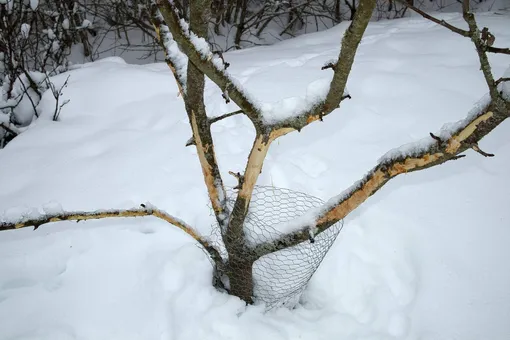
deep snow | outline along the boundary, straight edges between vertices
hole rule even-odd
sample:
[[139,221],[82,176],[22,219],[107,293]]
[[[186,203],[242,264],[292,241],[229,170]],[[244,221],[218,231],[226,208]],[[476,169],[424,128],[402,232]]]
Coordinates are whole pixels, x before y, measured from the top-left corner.
[[[211,266],[203,252],[183,233],[152,218],[60,223],[41,227],[35,232],[28,229],[0,233],[0,340],[135,339],[413,339],[425,340],[478,339],[507,340],[510,336],[510,265],[510,212],[508,205],[510,150],[508,121],[481,142],[481,148],[497,155],[488,159],[470,151],[467,158],[395,179],[346,219],[343,230],[304,294],[302,305],[293,310],[279,309],[264,313],[263,306],[246,307],[236,298],[217,293],[210,285]],[[60,123],[50,121],[55,99],[47,92],[39,105],[44,116],[0,152],[0,209],[5,217],[20,215],[34,208],[81,210],[134,207],[147,200],[210,235],[212,220],[195,150],[183,147],[191,132],[172,75],[165,64],[138,66],[125,64],[121,59],[111,58],[73,70],[63,96],[72,100],[62,110]],[[369,24],[347,86],[353,98],[324,120],[278,140],[270,150],[259,184],[290,188],[328,200],[362,177],[386,151],[427,136],[445,123],[462,119],[487,91],[470,41],[422,19],[414,18]],[[346,23],[328,31],[306,35],[271,46],[226,53],[230,72],[254,96],[268,103],[306,94],[308,86],[330,76],[320,66],[336,56]],[[237,184],[227,171],[242,171],[254,134],[248,119],[238,115],[213,125],[218,158],[228,186]],[[498,46],[510,46],[509,13],[478,15],[480,26],[490,26]],[[208,112],[211,117],[237,109],[234,104],[225,104],[218,89],[209,83],[206,90]],[[501,76],[510,63],[507,56],[491,56],[495,77]],[[465,26],[457,13],[441,16],[457,26]],[[67,74],[55,78],[56,85],[65,81]]]

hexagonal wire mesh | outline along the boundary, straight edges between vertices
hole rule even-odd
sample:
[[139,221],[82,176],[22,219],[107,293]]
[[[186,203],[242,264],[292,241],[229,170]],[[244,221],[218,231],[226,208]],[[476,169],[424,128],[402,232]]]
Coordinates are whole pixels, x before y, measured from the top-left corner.
[[[263,302],[268,309],[280,306],[291,307],[298,303],[301,294],[341,230],[344,222],[341,221],[314,237],[314,242],[306,241],[295,246],[265,255],[255,261],[252,270],[255,302]],[[246,241],[251,246],[276,239],[284,235],[285,224],[301,216],[309,210],[324,204],[321,199],[299,192],[287,189],[264,186],[255,186],[248,214],[244,226]],[[237,194],[233,189],[227,190],[228,198],[228,207],[232,210]],[[216,239],[221,243],[219,235],[219,226],[215,226]],[[217,244],[222,251],[222,256],[227,257],[223,244]]]

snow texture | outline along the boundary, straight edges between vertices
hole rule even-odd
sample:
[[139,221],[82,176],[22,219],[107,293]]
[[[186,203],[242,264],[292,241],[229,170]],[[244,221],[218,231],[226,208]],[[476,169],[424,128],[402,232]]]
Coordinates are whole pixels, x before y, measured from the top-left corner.
[[30,6],[33,11],[37,10],[37,9],[39,5],[39,0],[30,0]]
[[62,28],[66,30],[68,30],[70,27],[70,22],[68,18],[65,18],[62,22]]
[[21,34],[24,39],[28,38],[28,37],[30,33],[31,26],[29,24],[25,23],[23,23],[20,28],[21,30]]
[[[282,340],[299,339],[414,340],[477,339],[507,340],[510,333],[510,273],[508,265],[510,237],[508,199],[510,157],[509,122],[505,122],[480,143],[481,148],[497,155],[488,159],[468,150],[466,159],[393,179],[345,220],[344,228],[309,285],[296,310],[278,309],[265,313],[263,306],[250,306],[211,287],[211,265],[205,254],[188,235],[156,218],[111,219],[95,221],[53,223],[33,231],[29,228],[0,233],[0,340],[149,339],[218,339]],[[61,209],[83,211],[132,207],[148,200],[209,236],[214,223],[195,150],[183,145],[192,133],[171,73],[166,64],[130,65],[115,57],[74,68],[61,100],[71,100],[62,110],[59,123],[51,121],[56,99],[47,91],[37,106],[41,116],[0,152],[0,216],[18,218]],[[487,90],[471,41],[414,16],[407,19],[371,23],[360,47],[348,85],[353,98],[321,123],[312,124],[300,133],[290,134],[272,144],[258,184],[294,189],[324,199],[333,197],[359,179],[386,151],[427,136],[447,122],[461,121]],[[267,103],[278,103],[290,97],[306,97],[310,84],[327,76],[320,66],[338,55],[338,43],[347,23],[325,32],[307,35],[271,46],[226,53],[230,72],[247,92]],[[218,161],[227,187],[238,183],[227,171],[243,171],[248,151],[253,144],[254,130],[246,116],[236,115],[212,125]],[[477,15],[480,27],[489,27],[499,46],[510,46],[509,13]],[[220,89],[208,81],[205,89],[206,106],[211,117],[236,110],[236,104],[225,104]],[[508,59],[490,58],[496,80],[508,69]],[[465,25],[459,13],[438,16],[459,27]],[[67,73],[52,78],[56,88],[63,86]]]

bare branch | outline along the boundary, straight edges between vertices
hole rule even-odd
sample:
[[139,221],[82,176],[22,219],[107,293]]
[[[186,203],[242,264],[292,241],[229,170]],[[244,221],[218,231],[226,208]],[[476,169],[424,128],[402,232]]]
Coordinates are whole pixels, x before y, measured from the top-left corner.
[[[421,170],[463,157],[459,154],[470,148],[477,148],[477,143],[510,116],[510,103],[506,102],[502,110],[500,103],[491,102],[479,114],[470,116],[459,125],[460,127],[453,131],[450,138],[445,139],[432,135],[432,140],[429,147],[410,156],[401,156],[383,160],[358,182],[339,196],[333,198],[325,205],[321,207],[317,217],[315,226],[303,226],[300,230],[282,237],[274,241],[258,245],[254,250],[258,257],[269,253],[295,245],[308,240],[310,227],[316,227],[316,234],[321,233],[348,215],[382,187],[391,179],[398,175]],[[482,153],[487,157],[492,154]]]
[[485,157],[493,157],[496,155],[489,153],[487,153],[480,149],[478,145],[479,144],[474,144],[472,147],[473,150],[478,153]]
[[209,123],[212,124],[219,121],[232,116],[239,114],[244,113],[242,110],[238,110],[229,113],[214,117],[209,119]]
[[399,3],[415,12],[420,15],[424,18],[429,20],[448,29],[453,32],[465,37],[470,37],[470,32],[456,27],[450,24],[443,20],[440,20],[430,15],[416,7],[412,5],[412,4],[405,0],[395,0]]
[[[424,18],[429,20],[448,29],[453,32],[458,34],[464,37],[470,37],[472,36],[471,32],[459,28],[448,23],[444,20],[441,20],[434,17],[421,10],[405,0],[395,0],[404,6],[412,10],[420,15]],[[493,53],[510,54],[510,48],[500,48],[491,46],[487,45],[489,46],[485,46],[485,51]],[[466,8],[464,5],[463,4],[463,8]],[[468,5],[467,9],[469,9]]]
[[[217,220],[220,225],[225,229],[229,214],[226,202],[226,194],[218,164],[216,158],[214,144],[210,128],[211,125],[207,116],[204,100],[205,77],[203,72],[188,58],[187,75],[187,83],[185,104],[193,134],[193,140],[196,146],[198,156],[211,203]],[[206,11],[210,6],[209,0],[194,0],[190,5],[190,27],[200,38],[207,35],[208,25]]]
[[510,48],[501,48],[490,46],[486,47],[486,49],[487,52],[495,53],[508,54],[510,55]]
[[[165,60],[172,72],[176,81],[180,94],[185,100],[186,78],[185,71],[181,64],[186,57],[183,54],[177,55],[170,50],[172,42],[172,38],[169,32],[168,27],[164,24],[162,15],[156,5],[151,5],[151,21],[156,33],[157,39],[166,56]],[[179,54],[179,51],[175,52]],[[183,70],[179,72],[178,70]]]
[[[263,126],[261,113],[257,106],[242,89],[235,84],[236,82],[228,75],[224,69],[224,61],[209,51],[202,51],[194,45],[191,38],[192,34],[189,30],[184,29],[177,14],[175,4],[166,0],[158,0],[157,4],[163,16],[163,17],[180,49],[187,55],[190,61],[222,90],[228,88],[230,99],[238,105],[249,118],[253,121],[256,128],[259,129]],[[215,63],[216,58],[219,62]]]
[[[480,68],[483,74],[487,84],[492,99],[497,101],[500,97],[494,78],[492,74],[491,68],[485,49],[487,45],[482,39],[481,33],[477,25],[474,15],[470,12],[469,7],[469,0],[464,0],[463,5],[463,17],[467,24],[468,24],[470,37],[471,40],[475,46],[479,58],[480,64]],[[484,33],[486,35],[490,34],[487,28]]]
[[140,208],[125,210],[111,210],[88,212],[59,212],[46,214],[36,218],[32,218],[28,217],[15,222],[0,222],[0,231],[30,227],[34,226],[34,230],[45,224],[62,221],[74,221],[78,222],[88,220],[93,220],[109,218],[139,217],[148,216],[153,216],[163,220],[177,227],[186,233],[199,243],[209,254],[214,261],[221,261],[221,257],[217,249],[209,243],[210,242],[201,236],[190,226],[178,218],[174,217],[159,209],[142,204]]
[[345,91],[348,78],[353,64],[357,49],[362,38],[376,4],[376,0],[360,0],[356,13],[342,40],[340,53],[338,59],[334,65],[334,75],[330,85],[329,91],[323,102],[307,111],[301,114],[278,123],[271,128],[276,129],[291,129],[286,132],[294,130],[300,130],[312,122],[319,120],[333,111],[338,108],[342,100],[346,98]]
[[[212,126],[212,124],[229,117],[239,114],[244,113],[242,110],[238,110],[236,111],[235,111],[208,119],[210,125],[211,124]],[[189,138],[185,145],[186,146],[196,145],[194,137],[192,136],[193,137]]]
[[463,0],[462,4],[463,12],[463,17],[469,28],[469,31],[462,30],[444,21],[431,16],[404,0],[395,0],[427,19],[447,28],[453,32],[465,37],[469,37],[475,46],[479,57],[480,65],[490,93],[493,100],[498,101],[500,96],[497,90],[497,84],[494,80],[491,70],[491,67],[486,52],[510,54],[510,49],[493,47],[492,44],[494,43],[495,37],[489,32],[488,28],[484,28],[481,32],[479,29],[474,16],[470,11],[469,0]]

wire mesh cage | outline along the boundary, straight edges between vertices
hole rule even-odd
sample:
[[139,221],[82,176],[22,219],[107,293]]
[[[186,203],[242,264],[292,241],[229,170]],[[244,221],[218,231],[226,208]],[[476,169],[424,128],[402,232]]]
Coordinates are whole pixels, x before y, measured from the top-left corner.
[[[340,221],[323,232],[315,236],[312,241],[305,241],[294,246],[265,255],[255,261],[252,268],[253,282],[253,293],[255,303],[264,303],[268,309],[281,306],[292,307],[298,303],[301,295],[312,276],[317,269],[338,235],[342,228],[344,222]],[[264,186],[255,186],[253,193],[249,210],[244,223],[244,232],[246,243],[250,246],[272,241],[285,235],[289,230],[289,222],[302,216],[311,209],[318,207],[325,203],[320,199],[300,192],[287,189]],[[231,211],[233,208],[237,194],[234,190],[229,189],[227,204]],[[222,250],[222,254],[226,259],[227,255],[223,244],[218,244]],[[216,226],[215,234],[221,234],[220,227]],[[219,243],[222,237],[216,237]]]

